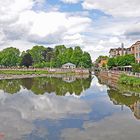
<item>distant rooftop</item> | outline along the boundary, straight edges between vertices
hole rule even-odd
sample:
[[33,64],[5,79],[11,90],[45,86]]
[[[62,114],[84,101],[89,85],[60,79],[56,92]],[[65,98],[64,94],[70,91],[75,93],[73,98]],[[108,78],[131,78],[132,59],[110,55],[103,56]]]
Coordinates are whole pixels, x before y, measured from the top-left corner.
[[64,64],[63,65],[75,66],[75,64],[71,63],[66,63]]

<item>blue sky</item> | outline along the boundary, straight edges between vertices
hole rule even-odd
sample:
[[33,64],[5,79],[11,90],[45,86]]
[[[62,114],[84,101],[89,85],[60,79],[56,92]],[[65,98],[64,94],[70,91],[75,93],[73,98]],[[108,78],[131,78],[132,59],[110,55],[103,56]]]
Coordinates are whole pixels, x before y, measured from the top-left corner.
[[140,1],[138,0],[102,0],[23,0],[12,0],[14,1],[5,0],[4,4],[2,0],[0,0],[0,50],[6,47],[13,46],[18,48],[21,50],[31,49],[33,45],[41,45],[53,47],[59,44],[64,44],[69,47],[70,46],[80,46],[83,50],[87,51],[91,54],[93,61],[100,55],[108,55],[109,49],[115,47],[119,47],[123,41],[127,48],[140,38]]

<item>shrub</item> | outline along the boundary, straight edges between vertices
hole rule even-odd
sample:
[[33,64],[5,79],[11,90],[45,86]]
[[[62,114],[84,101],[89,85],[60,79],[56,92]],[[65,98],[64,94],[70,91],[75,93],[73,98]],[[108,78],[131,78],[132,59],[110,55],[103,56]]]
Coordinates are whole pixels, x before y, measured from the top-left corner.
[[140,87],[140,78],[129,76],[122,74],[119,79],[119,83],[122,84],[123,84],[135,87]]

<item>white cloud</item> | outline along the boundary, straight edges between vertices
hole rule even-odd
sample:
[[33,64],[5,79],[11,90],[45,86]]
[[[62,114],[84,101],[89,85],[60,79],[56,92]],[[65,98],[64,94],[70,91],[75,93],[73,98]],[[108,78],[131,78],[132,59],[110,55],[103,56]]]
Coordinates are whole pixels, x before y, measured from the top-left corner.
[[[31,48],[34,45],[38,44],[47,46],[51,46],[59,44],[65,44],[68,46],[80,45],[85,51],[89,51],[94,61],[98,55],[104,55],[108,54],[109,49],[113,47],[119,47],[122,41],[126,44],[126,47],[129,46],[137,40],[139,39],[139,29],[140,25],[139,14],[139,1],[135,0],[132,2],[129,0],[116,1],[96,0],[87,0],[81,1],[83,6],[88,11],[76,12],[60,12],[59,9],[61,7],[53,8],[53,7],[46,10],[40,8],[39,10],[35,11],[34,8],[39,5],[44,4],[44,0],[25,0],[24,2],[19,0],[6,0],[3,2],[0,0],[0,50],[6,47],[14,46],[23,50]],[[88,12],[89,9],[96,9],[101,10],[106,13],[115,16],[111,17],[102,16],[96,19],[92,18]],[[63,2],[70,3],[77,3],[79,0],[67,0]]]
[[[22,139],[24,135],[25,136],[29,135],[30,134],[38,128],[39,127],[36,128],[33,122],[37,120],[52,119],[50,120],[56,121],[61,119],[62,118],[66,118],[72,115],[88,114],[91,110],[91,109],[88,103],[82,99],[73,97],[61,97],[59,96],[46,94],[42,95],[36,95],[29,91],[25,90],[22,89],[19,93],[12,95],[0,91],[0,110],[2,113],[0,116],[0,129],[2,134],[4,134],[4,139],[9,140]],[[49,132],[45,131],[41,132],[39,128],[38,133],[40,133],[36,135],[41,136],[43,136]]]
[[139,129],[140,125],[138,121],[134,120],[130,114],[126,113],[118,113],[120,114],[115,114],[100,121],[95,122],[89,121],[91,122],[85,122],[83,126],[83,129],[74,128],[70,128],[63,130],[61,134],[61,138],[65,140],[83,140],[87,139],[89,140],[93,140],[93,138],[96,140],[110,140],[114,139],[127,140],[125,139],[130,140],[134,139],[135,140],[139,139]]
[[[0,41],[1,47],[0,49],[3,49],[4,47],[13,46],[17,47],[21,49],[22,45],[24,49],[28,49],[29,45],[30,44],[30,45],[35,44],[63,44],[65,43],[78,44],[83,42],[83,38],[76,37],[78,33],[80,37],[82,33],[86,32],[87,28],[91,25],[92,20],[85,15],[82,15],[73,13],[71,14],[54,10],[45,12],[43,11],[36,11],[32,10],[33,6],[34,6],[39,3],[43,3],[43,0],[37,0],[35,1],[31,0],[27,0],[23,3],[18,0],[16,0],[10,1],[6,0],[6,4],[8,5],[6,9],[0,11],[0,21],[1,19],[0,25],[1,29],[0,32],[1,36]],[[0,8],[2,10],[4,6],[5,8],[5,4],[1,3]],[[19,42],[25,43],[20,45]],[[27,47],[23,46],[28,43]],[[72,35],[75,38],[71,38]]]
[[83,5],[82,3],[83,7],[83,8],[91,10],[92,9],[97,9],[102,11],[106,13],[107,14],[114,16],[125,17],[138,17],[140,16],[139,12],[140,14],[140,1],[138,0],[111,0],[84,0]]

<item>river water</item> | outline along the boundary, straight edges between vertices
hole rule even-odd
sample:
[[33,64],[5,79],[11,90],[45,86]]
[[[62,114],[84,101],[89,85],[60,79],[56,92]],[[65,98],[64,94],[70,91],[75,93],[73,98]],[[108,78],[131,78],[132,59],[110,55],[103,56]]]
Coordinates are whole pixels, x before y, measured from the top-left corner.
[[121,86],[117,89],[113,87],[109,86],[100,79],[95,76],[76,77],[72,76],[62,76],[64,77],[52,78],[54,77],[36,78],[29,79],[7,80],[1,80],[0,83],[0,140],[140,140],[140,93],[139,89],[133,89],[129,87],[125,87]]

